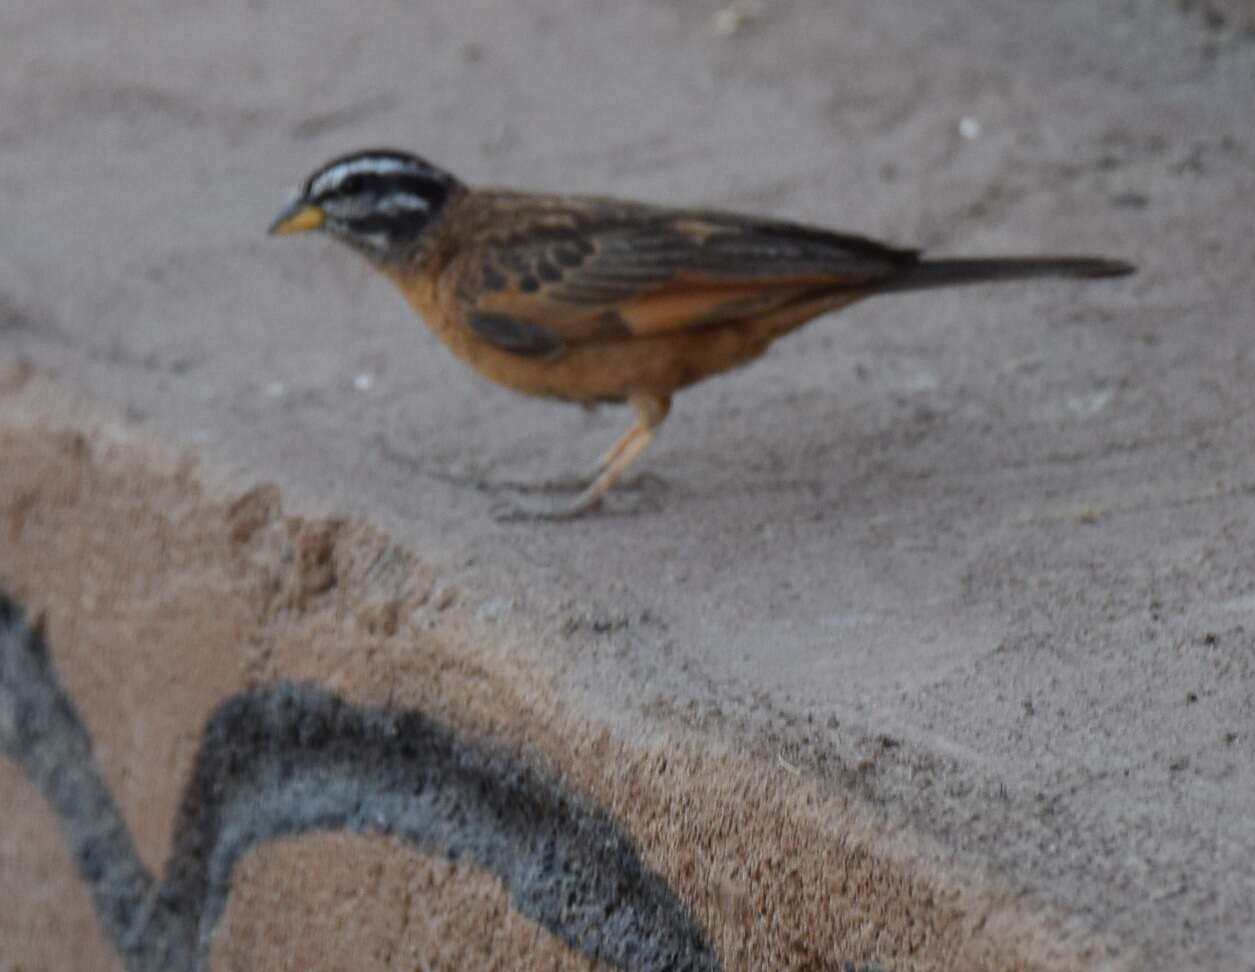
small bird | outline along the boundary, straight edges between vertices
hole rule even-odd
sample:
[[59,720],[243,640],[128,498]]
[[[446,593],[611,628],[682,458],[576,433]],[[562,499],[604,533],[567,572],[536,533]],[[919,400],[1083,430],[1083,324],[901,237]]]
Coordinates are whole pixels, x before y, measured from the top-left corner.
[[321,230],[356,250],[398,286],[404,297],[451,351],[491,380],[521,393],[581,403],[628,402],[636,420],[604,456],[577,496],[555,503],[518,500],[511,512],[522,517],[569,518],[593,509],[653,440],[678,390],[756,359],[776,339],[809,321],[874,294],[1035,277],[1114,277],[1132,272],[1133,266],[1117,260],[1075,256],[1050,256],[927,260],[916,250],[896,248],[861,236],[732,212],[668,208],[602,197],[555,195],[471,187],[415,154],[378,148],[336,158],[314,172],[269,228],[272,235]]

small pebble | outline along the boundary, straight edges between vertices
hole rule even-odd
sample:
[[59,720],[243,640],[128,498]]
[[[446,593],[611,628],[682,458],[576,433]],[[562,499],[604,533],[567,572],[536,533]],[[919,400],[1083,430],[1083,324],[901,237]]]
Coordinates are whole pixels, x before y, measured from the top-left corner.
[[716,12],[712,22],[714,32],[721,36],[731,36],[746,27],[753,20],[753,12],[741,3],[734,3]]

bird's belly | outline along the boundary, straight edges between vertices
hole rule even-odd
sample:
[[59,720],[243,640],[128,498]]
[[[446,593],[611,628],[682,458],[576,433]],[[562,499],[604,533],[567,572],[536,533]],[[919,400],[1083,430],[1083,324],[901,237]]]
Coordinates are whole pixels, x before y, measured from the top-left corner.
[[452,352],[486,377],[519,393],[579,402],[623,401],[633,394],[648,394],[663,397],[712,375],[744,364],[761,354],[767,344],[749,328],[742,326],[702,332],[587,342],[568,349],[551,358],[530,358],[502,351],[468,333],[452,329],[437,333]]
[[550,357],[531,357],[505,351],[483,340],[460,322],[457,314],[448,312],[431,299],[434,295],[407,292],[406,296],[430,328],[453,353],[489,379],[522,394],[580,402],[622,401],[637,393],[663,397],[710,376],[744,365],[762,354],[773,339],[821,313],[847,302],[850,298],[828,299],[726,324],[657,334],[633,335],[581,342]]

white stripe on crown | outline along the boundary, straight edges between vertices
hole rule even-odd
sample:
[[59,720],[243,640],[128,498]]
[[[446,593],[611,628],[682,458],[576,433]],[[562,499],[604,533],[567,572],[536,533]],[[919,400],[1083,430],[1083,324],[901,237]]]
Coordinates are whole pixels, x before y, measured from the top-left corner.
[[383,175],[406,171],[420,171],[412,161],[395,158],[367,156],[345,162],[323,173],[311,187],[311,195],[317,195],[340,186],[345,180],[354,175],[364,173]]

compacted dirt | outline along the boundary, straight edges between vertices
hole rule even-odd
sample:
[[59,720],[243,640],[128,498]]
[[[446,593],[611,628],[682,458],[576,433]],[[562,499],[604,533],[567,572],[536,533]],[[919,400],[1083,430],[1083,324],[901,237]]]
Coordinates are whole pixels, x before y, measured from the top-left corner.
[[[0,806],[0,968],[622,968],[835,969],[848,960],[890,968],[1249,968],[1255,945],[1255,283],[1255,46],[1248,3],[1185,5],[1143,0],[632,3],[214,4],[13,2],[0,20],[0,587]],[[584,468],[629,419],[519,399],[453,364],[382,279],[325,239],[267,240],[263,231],[299,177],[333,154],[375,143],[415,149],[472,181],[741,208],[842,227],[944,254],[1080,251],[1132,260],[1140,273],[1118,281],[1037,283],[888,297],[812,324],[747,369],[683,394],[641,472],[601,515],[569,524],[496,523],[483,481],[554,477]]]

